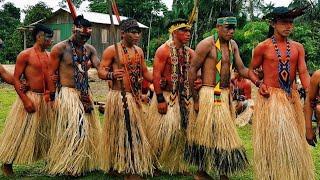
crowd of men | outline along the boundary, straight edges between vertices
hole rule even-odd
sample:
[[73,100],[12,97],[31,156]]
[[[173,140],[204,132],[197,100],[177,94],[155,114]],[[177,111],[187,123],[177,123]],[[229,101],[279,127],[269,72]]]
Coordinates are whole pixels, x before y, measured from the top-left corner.
[[[198,168],[194,179],[212,179],[208,173],[214,171],[218,172],[220,179],[228,179],[232,175],[246,170],[249,163],[243,143],[237,131],[236,125],[244,122],[236,119],[236,111],[239,115],[246,108],[251,110],[248,120],[252,118],[254,156],[252,161],[256,180],[315,180],[314,166],[309,145],[315,146],[316,138],[312,124],[312,116],[320,117],[320,71],[316,71],[310,79],[305,60],[305,54],[303,45],[288,38],[293,29],[293,19],[303,14],[285,7],[278,7],[266,16],[270,21],[268,38],[255,47],[249,68],[244,66],[237,43],[233,39],[238,20],[231,11],[221,11],[216,21],[216,33],[202,40],[194,50],[188,47],[192,26],[186,19],[176,19],[167,26],[170,38],[156,50],[152,72],[147,69],[143,50],[137,45],[142,34],[136,19],[129,18],[120,22],[121,41],[104,49],[100,62],[95,47],[86,43],[92,32],[92,24],[82,16],[77,16],[74,20],[71,37],[53,46],[50,53],[46,50],[52,45],[53,31],[45,25],[37,24],[34,28],[32,34],[35,43],[32,47],[22,51],[17,57],[13,76],[0,66],[1,79],[13,85],[19,96],[8,115],[0,139],[0,158],[2,172],[6,176],[13,175],[13,164],[30,164],[40,160],[45,160],[45,171],[50,175],[80,176],[88,172],[101,169],[106,173],[126,174],[125,179],[140,179],[144,176],[155,176],[163,171],[170,174],[187,173],[191,164]],[[102,127],[94,109],[93,100],[88,81],[88,71],[90,67],[96,68],[100,79],[109,81],[110,89],[106,94],[105,113]],[[142,95],[143,81],[153,84],[154,95],[147,106]],[[295,85],[295,79],[297,72],[307,95],[304,110]],[[251,82],[259,89],[252,109]],[[236,77],[231,81],[233,67],[237,72]],[[232,103],[233,99],[237,101],[236,107]]]

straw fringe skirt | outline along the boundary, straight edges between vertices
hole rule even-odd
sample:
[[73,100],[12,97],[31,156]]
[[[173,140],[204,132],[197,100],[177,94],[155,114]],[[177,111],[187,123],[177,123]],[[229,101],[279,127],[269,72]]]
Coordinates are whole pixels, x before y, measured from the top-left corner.
[[209,171],[215,168],[220,175],[231,175],[239,171],[243,171],[247,167],[248,163],[245,151],[236,129],[233,113],[231,106],[229,90],[222,90],[221,95],[221,105],[214,105],[214,91],[213,87],[203,86],[200,91],[199,108],[199,112],[196,120],[190,123],[187,134],[188,140],[188,153],[186,157],[189,163],[197,165],[200,169]]
[[47,170],[49,174],[54,175],[59,174],[77,176],[89,171],[94,170],[98,168],[98,159],[99,161],[98,150],[99,140],[101,131],[100,127],[100,123],[93,110],[90,114],[84,112],[83,106],[79,98],[79,93],[75,88],[62,87],[56,100],[57,111],[55,119],[54,135],[52,144],[49,151],[49,161],[47,165]]
[[[158,161],[161,169],[171,174],[182,172],[186,171],[188,167],[186,161],[184,160],[184,156],[186,141],[186,132],[181,126],[181,122],[180,109],[178,100],[177,96],[174,101],[170,101],[170,92],[163,92],[166,102],[169,102],[167,113],[163,115],[158,113],[157,102],[156,97],[154,96],[151,103],[149,113],[146,124],[148,136],[153,149],[157,156],[159,161]],[[189,111],[189,122],[194,120],[196,115],[193,109],[193,102],[191,101],[187,108]]]
[[305,138],[303,109],[297,91],[292,91],[292,98],[288,98],[286,94],[283,90],[275,88],[269,88],[270,94],[270,98],[265,98],[259,95],[258,95],[254,113],[253,128],[254,161],[255,177],[260,180],[310,180],[314,179],[314,168],[310,150]]
[[253,101],[251,98],[249,101],[248,99],[248,104],[246,108],[243,112],[238,115],[235,121],[235,122],[238,127],[242,127],[248,124],[250,121],[253,115],[253,108],[250,106],[253,106]]
[[142,118],[143,114],[142,110],[138,107],[130,93],[126,93],[130,118],[130,122],[132,142],[132,148],[128,138],[128,132],[126,128],[123,106],[121,92],[119,91],[111,90],[107,95],[105,114],[105,119],[100,150],[101,154],[101,167],[103,171],[107,172],[110,170],[114,170],[120,173],[133,174],[138,174],[140,175],[153,173],[153,155],[151,147],[146,137],[145,131],[144,131]]
[[50,145],[50,137],[51,121],[50,116],[51,112],[43,98],[42,94],[29,91],[27,95],[34,104],[36,109],[36,113],[27,113],[22,102],[20,98],[18,98],[13,105],[9,114],[6,121],[5,126],[0,138],[0,162],[9,164],[13,163],[22,164],[29,164],[33,163],[38,160],[45,158]]

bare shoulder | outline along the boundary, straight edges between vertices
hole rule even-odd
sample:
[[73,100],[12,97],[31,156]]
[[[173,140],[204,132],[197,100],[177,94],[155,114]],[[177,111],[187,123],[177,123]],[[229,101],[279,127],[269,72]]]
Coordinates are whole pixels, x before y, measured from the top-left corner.
[[231,46],[236,49],[238,49],[238,46],[235,40],[232,39],[230,42],[231,42]]
[[299,49],[304,49],[303,45],[300,43],[296,41],[290,40],[289,42],[295,47]]
[[314,72],[312,76],[312,78],[314,78],[318,80],[319,82],[320,80],[320,70],[318,70]]
[[134,45],[135,49],[139,52],[139,54],[143,55],[144,54],[142,48],[141,48],[138,46]]
[[213,36],[210,36],[202,40],[198,43],[197,48],[207,47],[210,48],[214,45],[214,42],[215,44]]
[[259,51],[266,50],[266,47],[267,49],[270,44],[270,40],[268,39],[267,39],[263,41],[258,44],[254,49],[255,51]]
[[85,44],[85,48],[86,48],[90,51],[96,51],[95,47],[90,44]]
[[52,47],[52,51],[55,50],[62,50],[66,48],[67,46],[67,41],[62,41],[56,44]]
[[115,46],[113,45],[109,46],[103,51],[104,55],[106,53],[114,53],[115,51]]
[[28,48],[20,52],[18,56],[17,57],[17,61],[26,60],[27,60],[30,54],[31,54],[32,48]]
[[168,45],[166,44],[168,43],[165,43],[161,45],[157,50],[155,56],[163,58],[171,56],[170,55],[170,50]]

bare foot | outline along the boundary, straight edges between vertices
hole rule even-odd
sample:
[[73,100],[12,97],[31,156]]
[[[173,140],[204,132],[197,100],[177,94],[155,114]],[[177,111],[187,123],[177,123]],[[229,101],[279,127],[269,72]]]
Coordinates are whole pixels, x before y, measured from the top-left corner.
[[126,175],[124,178],[124,180],[143,180],[143,178],[141,176],[137,175]]
[[1,166],[1,170],[2,170],[4,176],[13,176],[14,175],[12,167],[12,164],[4,164]]
[[220,180],[229,180],[228,176],[222,175],[220,175]]
[[213,179],[209,174],[204,171],[198,171],[194,177],[195,180],[212,180]]

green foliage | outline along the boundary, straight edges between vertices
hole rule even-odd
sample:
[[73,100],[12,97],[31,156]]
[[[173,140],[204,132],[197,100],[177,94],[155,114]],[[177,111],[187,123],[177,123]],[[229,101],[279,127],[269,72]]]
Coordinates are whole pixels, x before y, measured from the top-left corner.
[[[72,0],[73,4],[76,8],[79,8],[83,1],[84,0]],[[59,6],[63,8],[67,8],[66,0],[60,0],[59,5]]]
[[5,46],[3,50],[0,53],[0,63],[9,63],[6,61],[13,62],[14,62],[17,54],[22,50],[21,45],[22,47],[23,43],[21,43],[21,36],[17,30],[17,29],[20,24],[20,9],[15,7],[12,3],[7,3],[2,6],[3,9],[0,12],[0,37],[4,42]]
[[302,44],[303,44],[305,50],[307,63],[309,71],[314,71],[320,68],[320,64],[319,62],[320,56],[319,52],[320,46],[319,42],[320,40],[320,33],[319,29],[320,27],[320,23],[315,23],[309,24],[305,23],[303,24],[297,25],[294,30],[294,32],[291,38],[296,41],[297,41]]
[[153,62],[153,60],[152,60],[154,56],[156,51],[158,48],[159,47],[168,40],[169,36],[168,34],[164,34],[157,38],[153,38],[150,42],[150,59],[147,61]]
[[252,51],[257,44],[267,38],[268,29],[269,25],[265,22],[261,22],[257,21],[258,22],[249,22],[242,28],[244,29],[237,29],[235,33],[235,37],[234,38],[239,46],[240,54],[245,65],[248,66],[251,60]]
[[44,19],[52,15],[52,11],[53,9],[49,7],[43,2],[39,2],[33,6],[28,6],[26,10],[25,8],[23,11],[26,15],[24,21],[24,25],[28,25],[32,23],[36,22],[42,19]]

